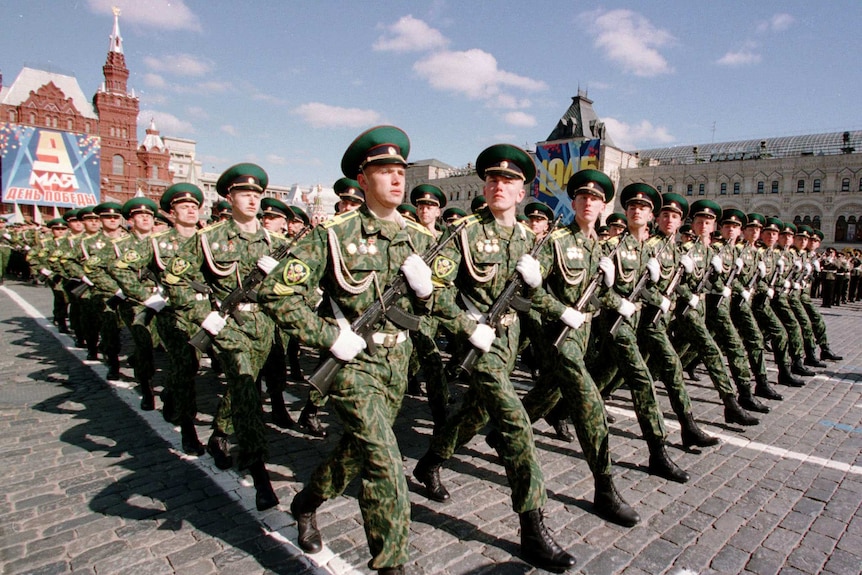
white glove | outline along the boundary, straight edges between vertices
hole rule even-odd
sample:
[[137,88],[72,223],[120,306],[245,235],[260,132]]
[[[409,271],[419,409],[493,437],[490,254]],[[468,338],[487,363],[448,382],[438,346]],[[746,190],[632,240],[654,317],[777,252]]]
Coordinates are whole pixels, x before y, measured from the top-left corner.
[[813,269],[812,265],[810,262],[806,262],[805,264],[805,268],[806,274],[811,274],[811,273]]
[[227,322],[226,318],[222,317],[217,311],[211,311],[201,324],[202,328],[215,337],[224,328]]
[[779,269],[779,273],[783,272],[785,268],[785,262],[783,258],[779,258],[776,263],[776,265]]
[[429,297],[433,291],[432,276],[432,271],[420,256],[414,253],[407,257],[400,269],[404,275],[407,282],[416,295],[421,299],[425,299]]
[[604,284],[608,287],[613,287],[615,280],[615,266],[613,261],[608,257],[606,256],[601,258],[598,263],[598,268],[602,271]]
[[541,266],[538,261],[534,257],[529,254],[523,254],[517,262],[516,269],[522,277],[524,282],[531,288],[535,288],[542,284]]
[[143,305],[149,308],[157,313],[161,311],[167,305],[167,301],[162,295],[157,293],[152,295],[143,302]]
[[268,255],[262,255],[257,261],[256,266],[267,274],[268,274],[278,265],[278,261],[272,257]]
[[803,265],[801,259],[795,259],[793,263],[793,266],[795,270],[799,271],[802,269]]
[[740,273],[744,266],[744,262],[743,262],[742,258],[736,258],[735,262],[734,262],[737,269],[737,273]]
[[723,264],[722,259],[719,255],[715,255],[711,258],[710,262],[716,273],[723,273]]
[[586,319],[586,315],[570,307],[567,307],[560,318],[562,322],[572,329],[576,330],[582,326]]
[[679,264],[684,268],[686,274],[691,274],[694,269],[694,262],[690,255],[686,254],[680,258]]
[[32,248],[28,245],[24,245],[23,249],[24,249],[25,252],[27,252],[31,251]]
[[791,283],[789,279],[785,279],[784,282],[784,289],[790,289],[791,285]]
[[727,286],[725,286],[722,290],[721,295],[723,298],[727,298],[731,296],[731,288]]
[[741,293],[742,298],[747,302],[749,302],[751,297],[751,293],[748,289],[743,289]]
[[92,281],[85,275],[81,277],[81,281],[91,287],[95,286],[94,285]]
[[666,297],[662,296],[662,300],[659,306],[659,307],[664,315],[665,314],[669,311],[671,304],[671,300]]
[[820,261],[816,259],[813,263],[813,267],[815,271],[820,272],[821,270],[821,266]]
[[655,257],[651,257],[647,262],[646,267],[648,271],[650,276],[650,280],[654,283],[659,280],[660,272],[660,265],[658,261]]
[[768,288],[766,293],[768,298],[771,299],[773,298],[775,293],[773,288],[769,287],[771,288]]
[[125,301],[127,299],[125,295],[122,290],[123,289],[119,289],[115,292],[114,296],[120,299]]
[[765,278],[767,273],[767,270],[765,262],[762,261],[758,262],[757,267],[759,274],[761,278]]
[[338,337],[330,348],[330,352],[338,359],[345,362],[351,361],[361,352],[366,348],[367,342],[360,336],[350,329],[345,329],[340,331]]
[[47,277],[51,277],[52,275],[51,271],[46,268],[41,268],[40,271],[41,274]]
[[800,283],[798,282],[794,282],[793,285],[793,289],[797,290],[801,290],[802,287]]
[[634,314],[636,310],[636,305],[624,298],[622,298],[619,305],[616,310],[619,314],[626,318],[630,318]]
[[688,306],[693,309],[695,309],[699,306],[700,299],[698,295],[694,295],[689,299],[688,304]]
[[4,238],[11,241],[12,239],[11,235],[7,233],[4,233],[3,235],[3,239]]
[[477,326],[473,333],[469,338],[469,342],[478,349],[484,352],[489,352],[496,336],[495,330],[486,324],[477,324]]

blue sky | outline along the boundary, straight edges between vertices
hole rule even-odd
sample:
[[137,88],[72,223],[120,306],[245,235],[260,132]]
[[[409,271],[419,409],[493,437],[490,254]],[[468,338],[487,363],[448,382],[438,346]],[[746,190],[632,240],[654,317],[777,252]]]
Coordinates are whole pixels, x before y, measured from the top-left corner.
[[151,117],[163,135],[194,139],[205,170],[217,172],[239,161],[257,161],[277,184],[330,185],[341,176],[339,166],[343,150],[356,135],[375,124],[390,123],[405,129],[412,141],[411,160],[434,158],[455,166],[467,165],[489,144],[507,142],[529,147],[547,137],[579,88],[586,90],[618,146],[631,149],[862,129],[859,23],[862,19],[862,1],[596,2],[535,0],[531,2],[489,1],[376,2],[153,0],[0,1],[0,70],[8,86],[25,65],[75,76],[88,98],[99,87],[113,21],[111,5],[121,6],[120,24],[131,87],[141,99],[140,138]]

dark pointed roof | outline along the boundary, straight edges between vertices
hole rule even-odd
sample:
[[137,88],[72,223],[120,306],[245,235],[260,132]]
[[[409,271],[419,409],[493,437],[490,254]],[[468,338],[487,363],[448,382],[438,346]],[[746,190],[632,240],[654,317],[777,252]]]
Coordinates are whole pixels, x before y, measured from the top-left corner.
[[586,92],[579,89],[577,96],[573,97],[571,105],[561,118],[555,128],[548,137],[547,141],[575,139],[580,140],[586,140],[601,138],[604,144],[610,146],[615,146],[611,138],[606,132],[604,124],[597,115],[592,106],[593,101],[588,98]]

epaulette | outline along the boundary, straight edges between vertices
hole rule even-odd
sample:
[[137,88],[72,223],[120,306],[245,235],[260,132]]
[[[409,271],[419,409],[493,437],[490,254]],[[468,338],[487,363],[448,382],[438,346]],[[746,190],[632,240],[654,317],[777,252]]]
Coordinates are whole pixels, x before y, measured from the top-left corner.
[[230,220],[223,220],[206,227],[196,231],[197,236],[211,231],[225,225]]
[[615,247],[620,241],[621,235],[617,235],[609,238],[605,241],[604,245],[612,247]]
[[283,241],[288,241],[288,238],[282,233],[273,231],[269,231],[270,236],[273,238]]
[[[516,222],[517,226],[519,226],[521,231],[521,236],[525,238],[529,236],[537,237],[535,233],[532,229],[521,222]],[[526,231],[529,234],[525,234]]]
[[405,218],[406,226],[420,233],[433,237],[433,235],[430,230],[429,230],[424,226],[413,221]]
[[118,238],[110,240],[113,245],[118,245],[122,242],[130,238],[131,238],[131,234],[123,236],[122,236]]
[[664,238],[658,235],[652,235],[646,240],[645,245],[648,247],[654,247],[663,242]]
[[688,250],[692,249],[695,243],[694,241],[685,241],[681,246],[683,249]]
[[566,227],[559,227],[553,231],[549,239],[554,240],[558,239],[570,233],[570,230]]
[[167,229],[160,232],[153,234],[150,235],[150,238],[160,238],[160,237],[168,235],[173,230],[170,228]]
[[359,210],[352,210],[352,211],[339,214],[336,215],[331,219],[321,224],[324,229],[328,229],[337,225],[339,225],[359,215]]

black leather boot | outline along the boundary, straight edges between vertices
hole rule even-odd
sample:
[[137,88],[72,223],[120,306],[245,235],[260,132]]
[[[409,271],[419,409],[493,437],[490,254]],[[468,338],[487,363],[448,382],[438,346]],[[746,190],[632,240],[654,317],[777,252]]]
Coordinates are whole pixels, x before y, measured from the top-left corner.
[[616,488],[610,475],[597,475],[595,478],[595,485],[594,508],[597,515],[608,521],[627,527],[632,527],[639,523],[640,518],[633,508],[624,501]]
[[687,448],[694,447],[706,447],[719,444],[720,440],[716,437],[711,436],[702,431],[698,426],[691,412],[686,412],[679,419],[681,427],[681,436],[683,445]]
[[429,395],[429,406],[431,413],[433,424],[433,434],[434,436],[438,435],[443,428],[448,418],[448,410],[443,397],[433,397]]
[[59,333],[68,334],[69,332],[66,319],[62,318],[57,321],[57,325]]
[[817,374],[814,371],[809,369],[803,365],[802,358],[795,358],[791,366],[791,372],[796,375],[807,376],[813,376]]
[[316,509],[323,503],[324,499],[311,493],[308,489],[303,489],[293,499],[290,506],[290,514],[297,520],[298,539],[298,543],[301,549],[308,553],[318,553],[322,548],[322,538],[316,523]]
[[[783,396],[770,386],[767,376],[765,374],[755,376],[756,383],[755,388],[755,395],[766,399],[775,400],[782,400]],[[779,379],[780,381],[780,374]]]
[[678,483],[686,483],[690,478],[689,474],[677,466],[670,458],[665,449],[664,440],[656,438],[647,441],[650,453],[649,462],[649,471],[650,473]]
[[318,408],[308,399],[300,415],[298,422],[301,429],[308,434],[315,437],[323,438],[327,437],[328,433],[323,426],[318,417]]
[[258,461],[253,464],[249,468],[253,481],[256,492],[255,502],[258,511],[263,511],[269,509],[278,505],[279,500],[275,493],[263,461]]
[[416,375],[409,378],[408,382],[408,386],[406,391],[407,395],[415,397],[420,397],[425,396],[420,382]]
[[154,395],[151,382],[145,380],[140,383],[142,398],[140,404],[140,409],[144,411],[151,411],[155,409]]
[[779,373],[778,384],[794,387],[802,387],[806,383],[801,379],[797,378],[792,374],[790,365],[779,365],[778,368]]
[[414,477],[426,487],[428,497],[435,501],[444,502],[450,498],[450,495],[442,483],[439,474],[440,467],[445,460],[443,458],[429,450],[418,462],[413,472]]
[[388,567],[382,568],[377,571],[378,575],[404,575],[406,572],[404,566],[398,566],[394,567]]
[[178,416],[176,412],[174,400],[169,390],[166,389],[159,395],[162,402],[162,416],[165,421],[174,424],[179,423]]
[[214,463],[218,469],[225,470],[231,468],[233,464],[232,458],[230,454],[230,444],[228,439],[221,431],[214,431],[210,437],[205,450],[213,457]]
[[568,414],[562,401],[561,401],[545,416],[545,420],[553,427],[556,438],[565,442],[573,442],[574,436],[569,429],[568,422]]
[[827,343],[821,346],[821,350],[820,359],[822,360],[839,361],[843,360],[843,356],[839,356],[833,353],[829,347]]
[[185,454],[200,456],[205,453],[205,449],[203,445],[199,440],[193,420],[190,418],[183,418],[180,424],[182,443],[182,448]]
[[759,420],[743,409],[739,404],[734,396],[730,395],[722,399],[725,406],[724,415],[726,422],[746,426],[753,426],[759,424]]
[[107,357],[108,371],[105,378],[109,381],[117,381],[121,379],[119,358],[116,354],[111,356]]
[[817,368],[824,368],[829,366],[827,364],[817,359],[816,353],[814,349],[806,348],[805,356],[804,365]]
[[576,562],[575,558],[560,547],[553,539],[544,525],[542,512],[539,508],[519,514],[521,533],[521,551],[523,558],[538,568],[560,573],[574,566]]
[[739,391],[738,400],[740,406],[744,409],[760,413],[770,413],[770,408],[757,400],[752,394],[750,385],[746,385],[742,386],[738,386]]
[[286,409],[282,392],[275,392],[270,395],[270,400],[272,411],[271,415],[273,424],[282,429],[289,429],[293,427],[295,423]]

